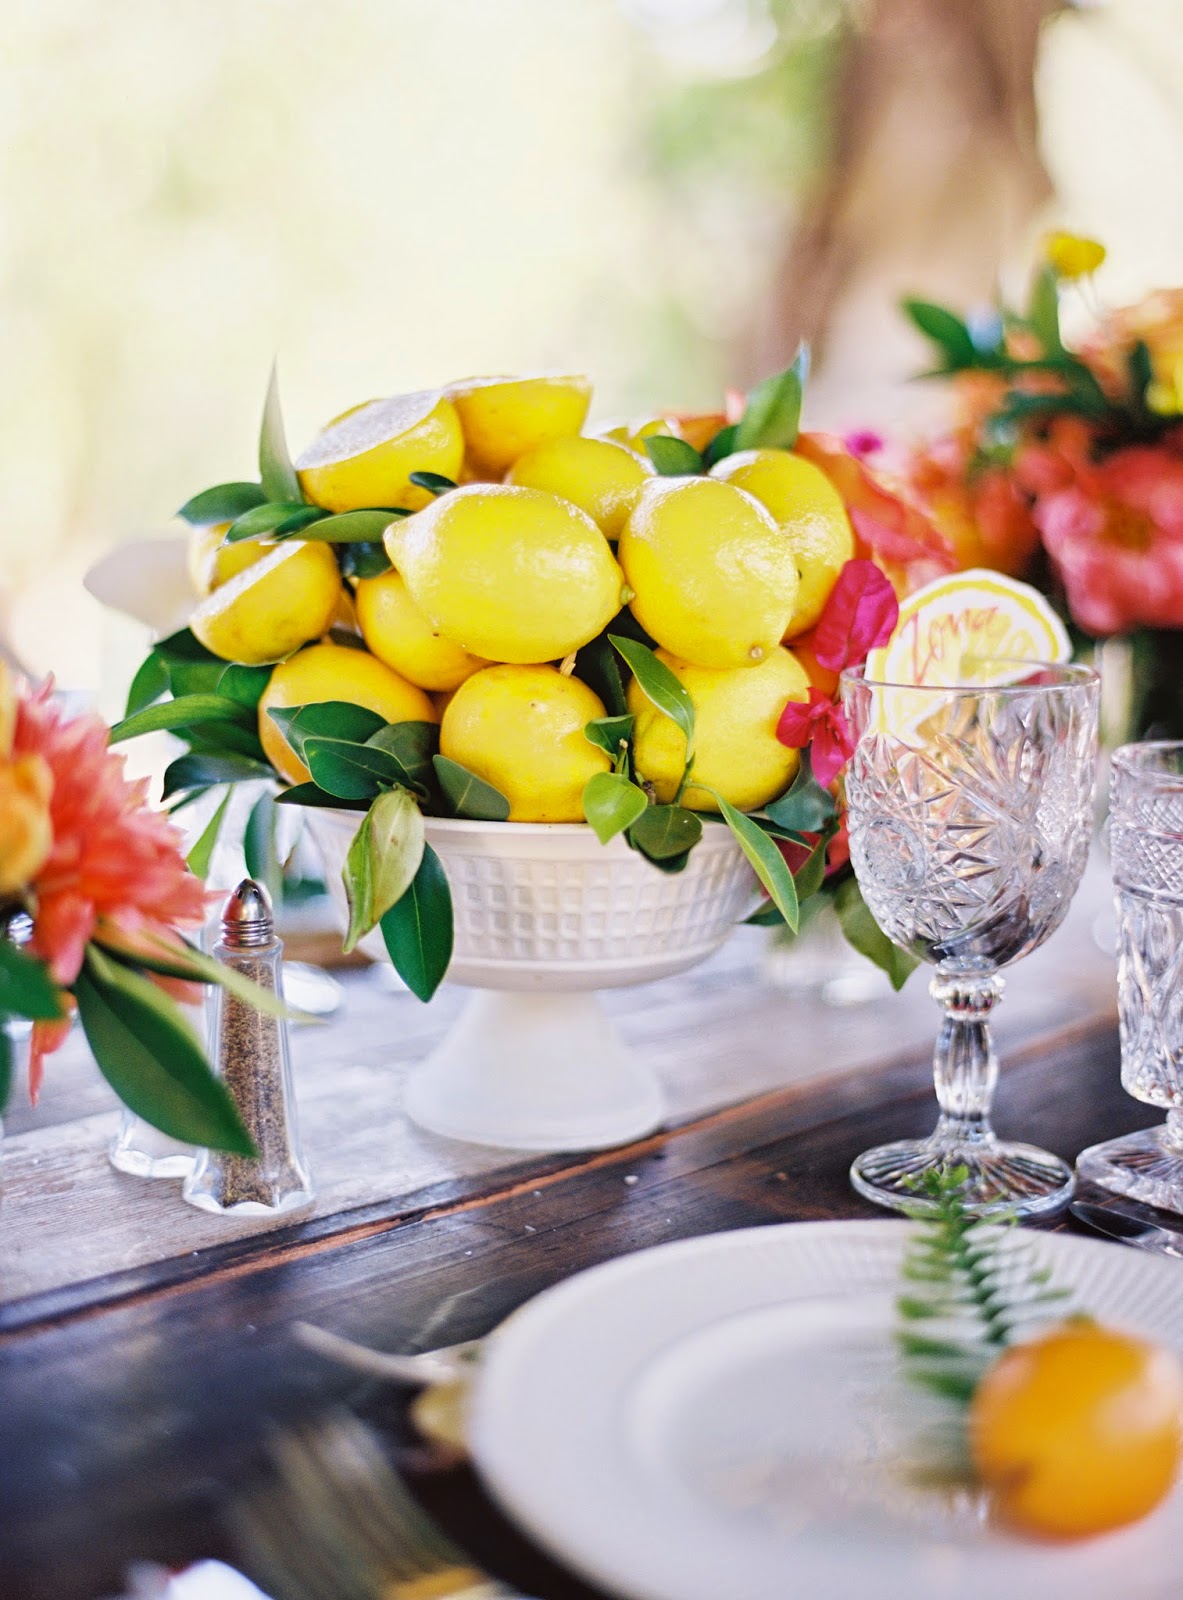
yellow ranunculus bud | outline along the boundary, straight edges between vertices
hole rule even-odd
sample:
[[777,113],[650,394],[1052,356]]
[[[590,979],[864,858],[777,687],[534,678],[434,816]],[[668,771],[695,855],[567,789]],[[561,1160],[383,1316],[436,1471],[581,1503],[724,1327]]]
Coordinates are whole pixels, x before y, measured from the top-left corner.
[[6,662],[0,657],[0,760],[6,760],[11,754],[15,730],[17,706],[17,699],[15,675]]
[[40,755],[29,755],[0,764],[0,896],[18,893],[26,887],[48,858],[52,844],[52,828],[48,805],[53,786],[52,773]]
[[1061,279],[1074,280],[1092,273],[1103,263],[1107,253],[1105,247],[1099,242],[1093,239],[1060,231],[1046,233],[1043,243],[1043,254],[1046,262]]

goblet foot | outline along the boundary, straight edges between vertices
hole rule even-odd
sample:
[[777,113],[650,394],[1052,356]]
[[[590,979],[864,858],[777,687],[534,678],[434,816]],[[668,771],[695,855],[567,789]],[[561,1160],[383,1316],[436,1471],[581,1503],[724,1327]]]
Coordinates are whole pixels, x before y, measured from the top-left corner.
[[1079,1155],[1076,1166],[1078,1177],[1112,1191],[1164,1210],[1183,1214],[1183,1151],[1172,1141],[1170,1128],[1166,1124],[1089,1147]]
[[1049,1213],[1065,1206],[1073,1194],[1073,1171],[1055,1155],[1025,1144],[989,1140],[960,1145],[935,1136],[925,1140],[898,1141],[866,1151],[856,1159],[850,1170],[851,1185],[865,1198],[890,1209],[907,1212],[935,1210],[935,1204],[925,1196],[923,1182],[925,1173],[964,1167],[968,1176],[961,1194],[966,1211],[975,1217],[998,1216],[1029,1217]]

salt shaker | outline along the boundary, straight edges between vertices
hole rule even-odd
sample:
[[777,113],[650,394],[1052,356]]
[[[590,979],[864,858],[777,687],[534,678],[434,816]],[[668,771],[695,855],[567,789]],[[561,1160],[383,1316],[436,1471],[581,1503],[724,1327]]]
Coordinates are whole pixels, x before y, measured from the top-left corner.
[[[210,1035],[214,1069],[230,1092],[258,1152],[257,1159],[203,1149],[182,1189],[184,1200],[202,1209],[220,1212],[281,1213],[310,1203],[314,1195],[300,1149],[291,1079],[287,1026],[284,1020],[266,1015],[220,986],[214,989]],[[276,936],[266,888],[247,877],[229,897],[223,909],[220,938],[213,947],[213,956],[282,999],[282,942]]]

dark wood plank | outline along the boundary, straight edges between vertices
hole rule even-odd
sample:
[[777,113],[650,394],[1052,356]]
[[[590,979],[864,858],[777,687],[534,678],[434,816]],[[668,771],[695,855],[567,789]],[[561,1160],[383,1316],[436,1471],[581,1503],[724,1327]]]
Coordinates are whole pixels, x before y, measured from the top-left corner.
[[[48,1321],[0,1339],[0,1594],[7,1600],[87,1600],[115,1588],[128,1561],[146,1557],[176,1563],[218,1551],[234,1559],[218,1524],[218,1508],[255,1467],[268,1427],[311,1415],[328,1402],[343,1399],[380,1418],[396,1448],[408,1447],[394,1397],[328,1366],[295,1345],[288,1324],[301,1317],[386,1348],[412,1350],[482,1335],[533,1293],[585,1266],[670,1239],[795,1218],[873,1214],[849,1190],[846,1175],[851,1158],[872,1141],[926,1132],[935,1118],[926,1063],[914,1060],[718,1113],[671,1134],[589,1160],[566,1172],[525,1178],[501,1192],[438,1207],[410,1221],[360,1226],[329,1241],[299,1242],[263,1261],[226,1262],[200,1280],[155,1287],[109,1307]],[[999,1131],[1022,1134],[1071,1158],[1087,1143],[1156,1119],[1121,1093],[1115,1031],[1095,1026],[1066,1031],[1011,1056],[999,1095]],[[586,1600],[591,1591],[542,1563],[494,1515],[465,1473],[424,1481],[424,1496],[476,1555],[546,1600]]]

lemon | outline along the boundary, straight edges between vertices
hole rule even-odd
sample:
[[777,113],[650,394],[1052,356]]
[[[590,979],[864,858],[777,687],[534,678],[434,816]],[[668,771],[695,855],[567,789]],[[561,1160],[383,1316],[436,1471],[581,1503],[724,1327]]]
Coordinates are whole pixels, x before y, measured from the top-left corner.
[[681,437],[680,430],[670,418],[655,414],[640,417],[627,421],[601,427],[595,431],[595,436],[604,440],[621,444],[639,454],[643,459],[648,460],[645,445],[645,439],[659,435],[670,437]]
[[680,659],[715,668],[753,666],[779,645],[794,611],[799,575],[789,542],[768,511],[743,490],[710,478],[659,478],[647,484],[622,533],[618,553],[628,583],[635,592],[632,612],[655,640]]
[[261,559],[276,547],[273,541],[261,540],[240,541],[232,544],[222,543],[230,523],[192,527],[188,533],[187,569],[194,588],[200,595],[207,595],[229,579]]
[[557,376],[471,378],[449,386],[447,393],[458,412],[471,467],[486,476],[500,478],[519,456],[553,439],[579,434],[590,406],[591,386],[587,377]]
[[[685,687],[695,706],[695,751],[693,779],[681,799],[691,809],[718,811],[712,789],[740,810],[754,810],[778,796],[795,777],[800,752],[787,748],[776,739],[776,726],[788,700],[809,700],[809,677],[790,650],[777,645],[754,667],[712,669],[689,664],[660,649],[656,654]],[[672,802],[684,769],[687,743],[681,730],[649,701],[634,680],[627,690],[628,710],[635,716],[634,755],[637,773],[653,784],[660,802]]]
[[269,716],[267,711],[329,701],[342,701],[362,706],[384,717],[389,722],[439,720],[428,696],[364,650],[322,642],[311,646],[277,665],[258,704],[259,736],[268,759],[287,782],[294,784],[307,781],[310,775]]
[[410,472],[425,471],[456,479],[463,457],[463,440],[455,408],[440,390],[416,392],[368,402],[345,412],[324,428],[295,462],[300,487],[311,502],[335,513],[370,507],[417,508],[430,502],[431,493],[409,483]]
[[739,452],[724,459],[712,469],[711,476],[748,491],[768,509],[787,536],[801,577],[794,610],[785,634],[786,640],[815,626],[844,564],[854,556],[854,537],[844,503],[829,479],[815,465],[788,451],[777,449],[758,449]]
[[309,640],[325,632],[334,620],[342,594],[340,574],[331,546],[320,542],[289,541],[270,551],[243,572],[225,582],[198,604],[190,619],[190,629],[206,648],[222,659],[255,665],[280,660]]
[[430,691],[450,691],[488,663],[446,640],[410,596],[404,579],[394,570],[357,582],[355,597],[357,615],[363,637],[372,653],[415,685]]
[[387,528],[385,540],[389,557],[406,581],[410,595],[446,639],[470,653],[497,662],[532,664],[559,659],[593,639],[621,608],[624,577],[605,538],[586,512],[544,491],[517,486],[472,484],[443,495],[424,510]]
[[647,480],[654,475],[652,466],[626,447],[606,440],[572,436],[549,441],[518,458],[507,475],[507,483],[545,490],[575,504],[589,514],[607,538],[616,541]]
[[606,715],[603,703],[586,684],[549,666],[493,665],[469,678],[456,691],[442,716],[440,752],[494,786],[510,801],[510,822],[582,822],[582,790],[590,776],[610,769],[609,757],[586,739],[583,730],[588,721]]
[[1023,667],[998,664],[1010,662],[1065,662],[1071,658],[1071,643],[1063,624],[1042,594],[1028,585],[989,569],[973,569],[939,578],[915,592],[901,603],[898,623],[887,645],[869,652],[865,672],[867,680],[905,685],[944,686],[1003,683],[1022,677]]

